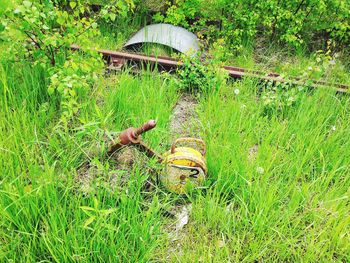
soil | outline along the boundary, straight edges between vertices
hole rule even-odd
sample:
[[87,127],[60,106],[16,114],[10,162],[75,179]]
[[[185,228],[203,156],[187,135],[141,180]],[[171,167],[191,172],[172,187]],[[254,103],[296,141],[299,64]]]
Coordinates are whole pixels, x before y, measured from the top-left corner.
[[[196,108],[198,105],[197,99],[192,95],[184,93],[179,99],[173,109],[172,117],[170,123],[170,132],[171,142],[181,137],[191,137],[200,138],[200,133],[201,127]],[[191,207],[191,203],[185,202],[186,203],[176,205],[167,212],[175,217],[163,225],[164,232],[168,233],[169,241],[171,244],[168,251],[169,255],[176,253],[182,253],[182,247],[181,242],[188,234],[186,226],[191,220],[190,216]],[[182,215],[185,210],[186,212],[185,216]],[[193,148],[197,148],[194,144]]]
[[[125,147],[120,150],[109,157],[105,156],[107,157],[103,160],[99,160],[102,162],[108,162],[110,168],[107,172],[103,168],[98,165],[91,161],[85,163],[78,168],[76,180],[78,187],[80,191],[87,194],[93,191],[95,181],[102,181],[107,185],[113,190],[126,184],[130,176],[131,171],[136,163],[142,165],[144,162],[146,157],[135,148],[133,147]],[[108,134],[104,134],[101,138],[107,145],[111,145],[114,139],[118,137],[119,133],[112,132]],[[96,145],[95,154],[90,156],[95,157],[100,153],[101,149],[100,145]]]
[[170,124],[170,130],[171,136],[173,140],[179,137],[198,137],[200,132],[200,123],[198,120],[198,116],[195,109],[198,104],[198,102],[195,97],[189,94],[183,94],[179,99],[173,110],[173,112]]
[[93,179],[93,178],[97,173],[93,167],[91,167],[89,163],[84,163],[77,171],[77,176],[75,179],[80,191],[86,194],[90,192],[91,192],[91,183]]

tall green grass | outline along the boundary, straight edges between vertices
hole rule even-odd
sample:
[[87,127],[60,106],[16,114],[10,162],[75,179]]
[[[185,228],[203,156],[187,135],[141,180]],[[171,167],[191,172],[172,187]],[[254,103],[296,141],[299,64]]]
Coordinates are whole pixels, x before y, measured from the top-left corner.
[[[123,72],[114,76],[103,77],[87,96],[77,118],[67,130],[58,123],[58,97],[47,95],[45,71],[29,65],[2,65],[0,69],[0,195],[0,261],[27,262],[142,262],[157,261],[203,262],[304,261],[308,262],[349,261],[349,219],[349,194],[350,127],[349,97],[322,90],[303,94],[299,104],[267,115],[264,104],[257,95],[258,84],[249,79],[224,86],[220,90],[201,97],[198,111],[202,126],[202,136],[207,143],[208,179],[205,189],[187,197],[181,197],[168,193],[159,185],[146,194],[143,187],[146,180],[155,175],[136,164],[127,183],[123,188],[114,189],[109,186],[108,171],[114,169],[105,157],[104,131],[119,131],[129,126],[136,126],[153,117],[159,122],[157,128],[144,136],[144,140],[161,153],[169,149],[169,122],[173,106],[179,95],[174,77],[146,71],[138,76]],[[176,238],[169,234],[176,219],[167,217],[164,211],[189,202],[193,205],[188,223]],[[97,164],[101,172],[94,178],[92,191],[87,193],[80,192],[76,181],[78,167],[87,162]],[[248,156],[253,146],[258,149],[256,155]]]
[[[272,262],[328,262],[333,261],[345,262],[349,260],[350,245],[350,207],[349,198],[350,190],[349,167],[350,153],[350,124],[349,97],[336,95],[332,91],[317,90],[311,96],[305,93],[299,105],[286,108],[283,114],[277,112],[273,117],[266,116],[263,103],[256,96],[257,84],[248,79],[223,89],[218,93],[212,94],[202,101],[200,115],[204,127],[203,135],[208,146],[207,156],[209,175],[208,185],[209,190],[193,200],[192,216],[186,232],[175,251],[170,257],[173,261],[188,262],[225,262],[229,261],[238,262],[244,261],[249,262],[263,261]],[[258,150],[255,157],[249,157],[249,153],[255,144]],[[241,90],[238,95],[232,92],[235,88]],[[176,247],[176,243],[169,243],[168,247]]]
[[[77,175],[76,171],[82,163],[96,159],[104,169],[108,169],[108,163],[100,156],[91,154],[91,148],[97,147],[94,143],[102,139],[100,130],[119,131],[127,125],[139,125],[150,118],[157,118],[160,129],[146,137],[151,144],[158,144],[162,137],[166,138],[165,130],[172,107],[177,97],[176,90],[171,81],[148,73],[135,78],[125,73],[106,83],[102,78],[100,84],[94,88],[79,116],[79,126],[72,127],[67,131],[57,123],[58,115],[55,97],[49,97],[46,93],[45,77],[39,68],[33,68],[28,65],[22,68],[8,67],[1,67],[0,148],[1,189],[0,194],[0,241],[0,261],[29,262],[45,261],[68,262],[76,261],[117,262],[148,261],[160,235],[159,204],[156,200],[144,204],[145,197],[142,193],[142,187],[148,175],[135,166],[127,185],[120,191],[113,191],[107,187],[100,187],[90,194],[82,193],[77,190],[75,179]],[[107,178],[100,178],[108,183]]]

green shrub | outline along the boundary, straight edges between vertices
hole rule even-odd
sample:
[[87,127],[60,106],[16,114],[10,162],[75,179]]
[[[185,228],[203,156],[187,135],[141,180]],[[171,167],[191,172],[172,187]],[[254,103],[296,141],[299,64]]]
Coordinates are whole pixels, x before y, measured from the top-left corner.
[[226,72],[224,72],[212,61],[207,61],[203,63],[197,55],[193,57],[183,57],[183,66],[177,71],[179,76],[179,85],[180,89],[189,92],[197,94],[204,93],[212,91],[219,91],[220,87],[227,77]]
[[284,117],[290,109],[292,109],[299,104],[304,94],[305,94],[306,88],[302,86],[297,86],[287,83],[279,83],[281,82],[274,83],[271,81],[266,81],[264,86],[260,94],[260,98],[262,102],[263,108],[263,113],[267,116],[271,117],[276,116]]
[[230,49],[237,50],[241,50],[247,41],[251,43],[257,36],[262,37],[269,41],[273,40],[296,48],[303,46],[314,48],[313,44],[315,39],[320,38],[324,40],[331,38],[335,40],[338,45],[348,45],[350,40],[350,2],[341,0],[288,0],[284,1],[278,0],[270,0],[262,1],[250,0],[246,1],[234,0],[211,0],[207,1],[201,0],[179,0],[170,5],[165,14],[158,13],[154,18],[156,22],[165,22],[183,26],[199,33],[199,35],[204,35],[213,42],[220,38],[224,38]]
[[[31,1],[25,0],[16,5],[8,5],[1,13],[2,18],[0,30],[2,41],[6,42],[7,54],[11,54],[17,60],[25,60],[41,66],[46,69],[49,74],[50,83],[48,88],[49,94],[56,92],[61,96],[61,106],[62,116],[61,120],[67,123],[77,112],[81,105],[79,96],[86,93],[93,84],[97,73],[101,72],[103,65],[101,56],[92,48],[85,47],[90,44],[90,40],[95,38],[100,34],[98,23],[103,20],[113,22],[117,15],[126,16],[129,9],[133,7],[133,0],[122,0],[108,1],[108,5],[103,5],[98,12],[93,11],[84,1],[77,0],[73,1],[59,0]],[[79,54],[71,51],[71,45],[79,42],[87,56],[83,57]]]

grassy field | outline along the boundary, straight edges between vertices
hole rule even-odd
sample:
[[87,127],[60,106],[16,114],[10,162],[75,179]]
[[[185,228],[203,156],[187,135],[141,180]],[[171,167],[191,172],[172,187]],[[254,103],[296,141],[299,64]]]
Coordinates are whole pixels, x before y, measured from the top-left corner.
[[[278,105],[266,103],[270,99],[268,91],[261,91],[261,84],[247,78],[241,82],[223,82],[219,91],[209,91],[201,96],[196,110],[201,124],[200,136],[206,141],[208,149],[207,157],[209,173],[205,188],[188,196],[179,196],[168,192],[159,184],[155,183],[150,191],[143,186],[151,178],[154,183],[155,172],[144,167],[159,168],[153,160],[144,159],[134,165],[125,184],[112,187],[111,179],[116,173],[113,163],[105,155],[107,148],[103,134],[107,131],[119,131],[131,125],[136,126],[152,117],[158,121],[158,127],[144,136],[145,141],[160,152],[168,151],[170,144],[169,125],[173,107],[180,96],[177,79],[173,76],[146,71],[138,75],[131,75],[126,71],[113,76],[103,77],[88,95],[76,121],[69,124],[68,128],[57,124],[57,97],[47,95],[46,73],[37,66],[3,64],[0,68],[0,149],[0,258],[1,262],[180,262],[253,262],[257,261],[316,262],[348,262],[350,252],[350,178],[350,125],[349,96],[336,94],[331,90],[297,91],[293,105],[280,101]],[[187,225],[178,233],[173,231],[176,219],[167,215],[166,210],[189,205],[192,207]],[[77,180],[79,167],[87,163],[94,167],[89,189],[82,191]]]
[[[160,73],[145,69],[138,74],[131,73],[129,68],[115,74],[100,75],[94,86],[81,98],[82,104],[79,111],[66,126],[60,122],[60,97],[56,93],[48,95],[49,73],[37,65],[9,61],[7,52],[0,52],[0,214],[0,262],[333,262],[350,262],[350,97],[346,94],[338,94],[329,89],[308,90],[304,88],[283,86],[277,93],[271,85],[247,78],[237,82],[223,78],[222,73],[218,78],[217,89],[208,89],[201,93],[191,94],[197,101],[193,106],[196,112],[195,135],[204,139],[207,145],[208,178],[203,188],[183,197],[169,192],[155,179],[162,166],[140,154],[126,170],[120,169],[117,161],[106,156],[110,134],[152,119],[157,119],[157,128],[143,136],[145,142],[160,153],[168,151],[174,137],[172,123],[174,107],[185,93],[177,74]],[[222,63],[269,71],[275,71],[285,76],[300,76],[350,84],[349,63],[341,53],[336,60],[322,52],[310,54],[279,49],[274,43],[269,47],[245,49],[238,54],[229,53],[222,42],[222,46],[210,47],[209,55],[218,65]],[[99,47],[120,50],[128,38],[144,23],[139,15],[122,19],[118,18],[113,26],[99,25],[100,35],[88,44]],[[145,44],[139,51],[159,55],[176,55],[168,48]],[[188,212],[188,223],[177,230],[177,216],[184,207]]]

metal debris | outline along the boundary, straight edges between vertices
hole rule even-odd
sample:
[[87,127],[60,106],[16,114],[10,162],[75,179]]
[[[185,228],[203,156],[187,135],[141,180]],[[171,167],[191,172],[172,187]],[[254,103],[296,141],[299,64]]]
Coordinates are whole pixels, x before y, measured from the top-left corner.
[[189,220],[189,210],[191,210],[191,204],[190,206],[189,204],[188,209],[185,205],[182,209],[180,213],[176,215],[177,220],[176,225],[175,231],[177,232],[181,231],[184,226],[187,225],[187,224]]
[[197,53],[199,50],[199,42],[197,36],[185,29],[181,27],[175,26],[168,24],[160,23],[162,24],[154,24],[146,26],[136,33],[123,47],[129,47],[137,44],[146,43],[155,43],[165,45],[170,47],[182,53],[190,55]]

